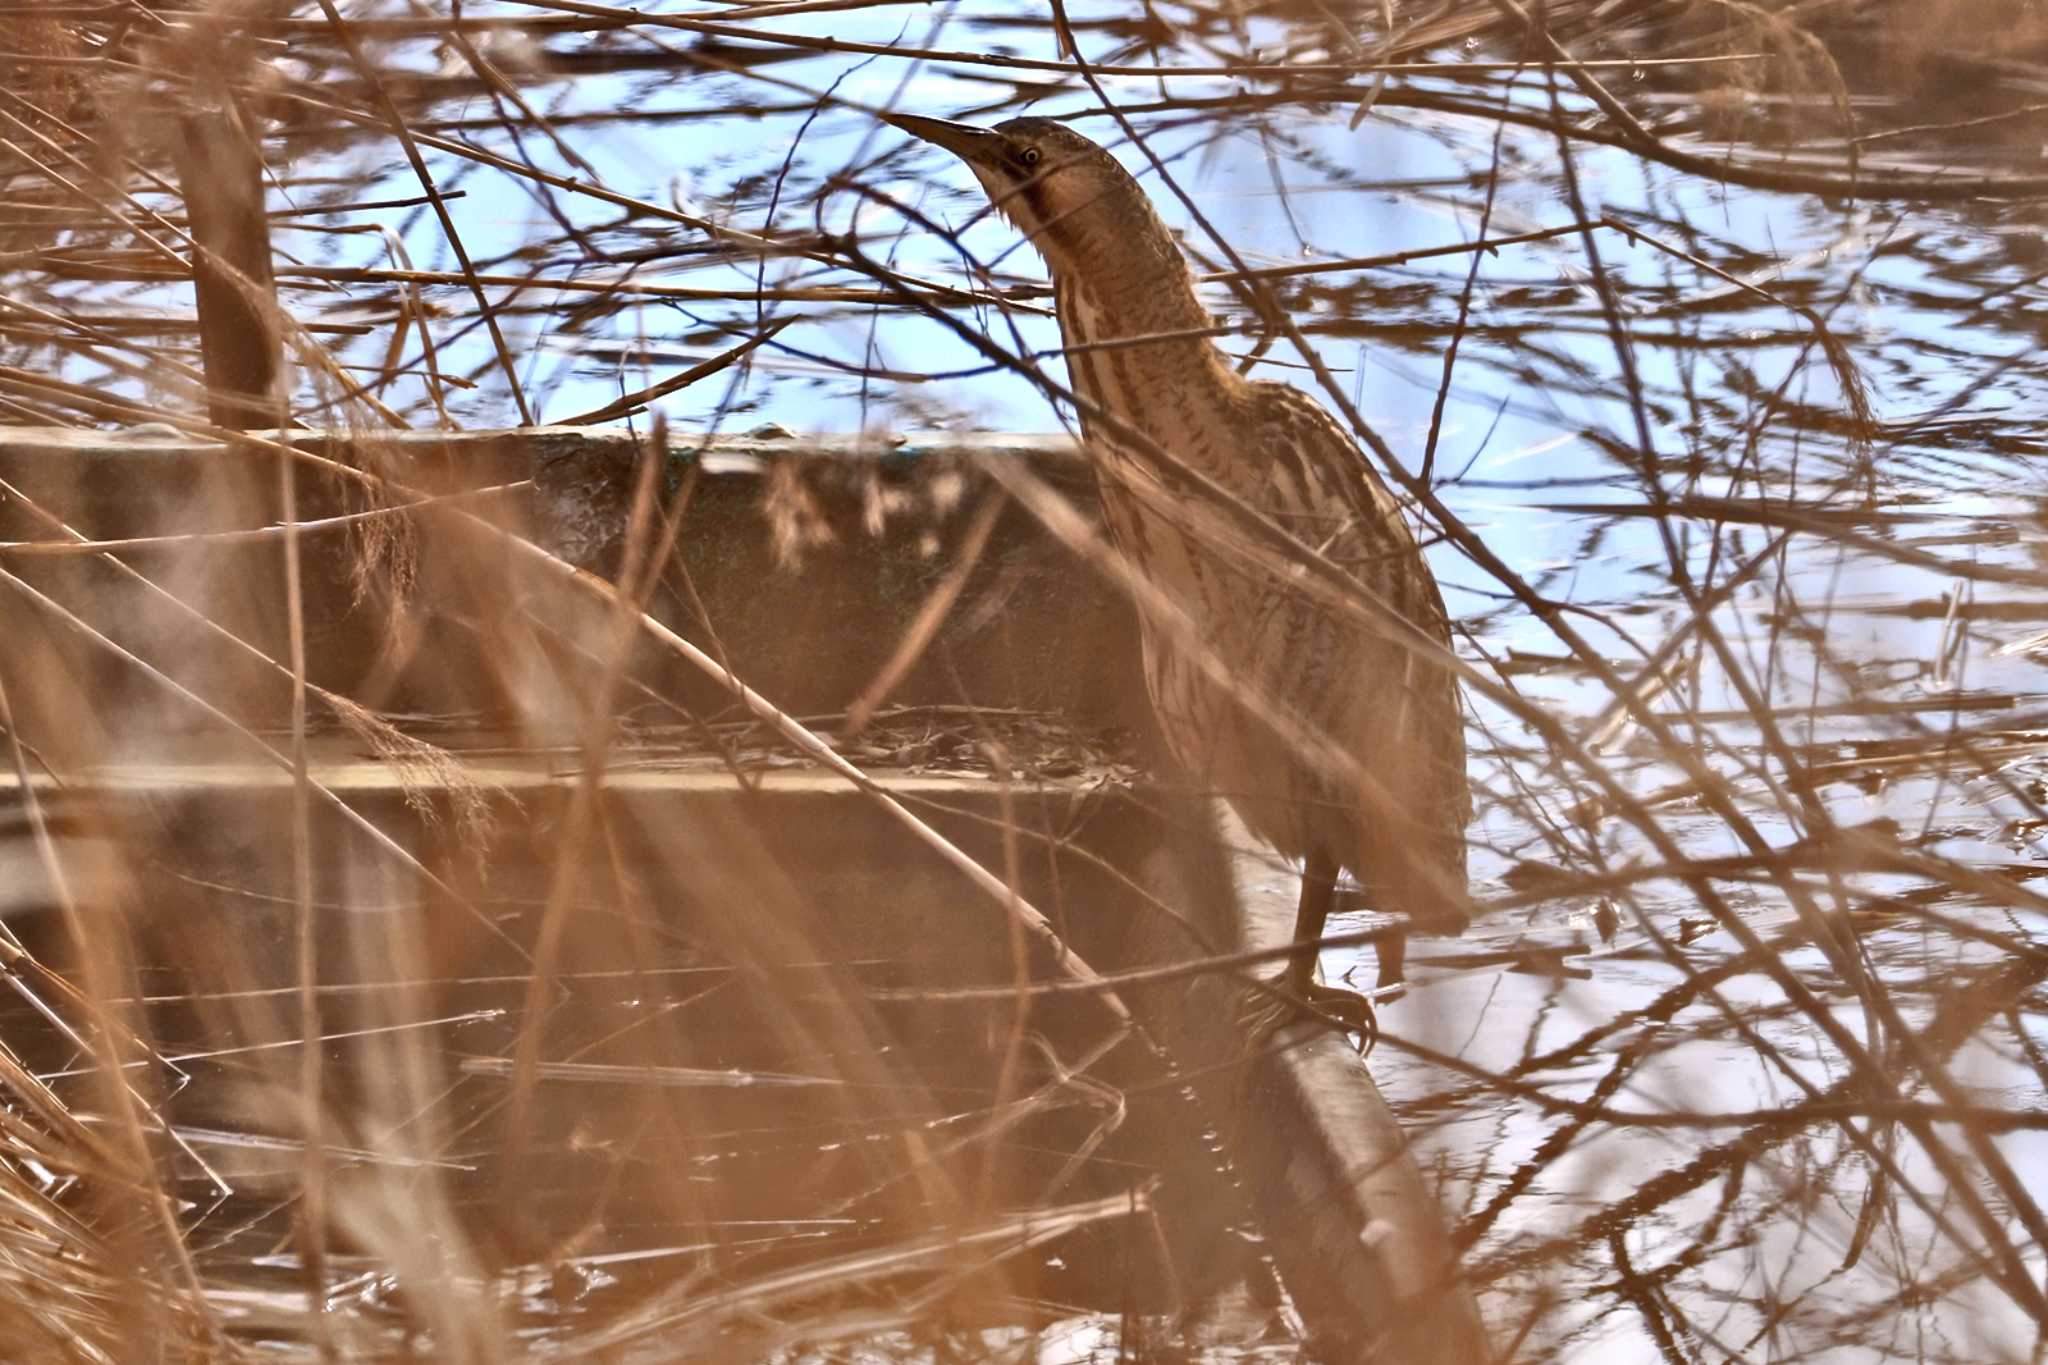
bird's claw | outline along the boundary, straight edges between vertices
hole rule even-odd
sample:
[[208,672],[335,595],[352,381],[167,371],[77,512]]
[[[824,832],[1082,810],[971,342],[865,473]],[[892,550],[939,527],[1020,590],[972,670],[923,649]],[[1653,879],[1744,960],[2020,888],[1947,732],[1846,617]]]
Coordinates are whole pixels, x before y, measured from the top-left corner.
[[1285,1024],[1305,1020],[1321,1022],[1357,1036],[1359,1055],[1367,1054],[1377,1037],[1377,1022],[1372,1000],[1356,991],[1283,977],[1278,980],[1252,983],[1247,989],[1238,1020],[1252,1046],[1258,1046]]

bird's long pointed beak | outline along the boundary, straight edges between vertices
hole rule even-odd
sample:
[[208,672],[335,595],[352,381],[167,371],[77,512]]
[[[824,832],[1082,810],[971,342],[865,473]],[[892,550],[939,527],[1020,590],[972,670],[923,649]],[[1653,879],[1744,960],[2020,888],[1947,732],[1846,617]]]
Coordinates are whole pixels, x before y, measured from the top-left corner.
[[887,121],[906,132],[952,153],[968,163],[987,163],[993,160],[1003,143],[1002,135],[975,125],[903,114],[886,114]]

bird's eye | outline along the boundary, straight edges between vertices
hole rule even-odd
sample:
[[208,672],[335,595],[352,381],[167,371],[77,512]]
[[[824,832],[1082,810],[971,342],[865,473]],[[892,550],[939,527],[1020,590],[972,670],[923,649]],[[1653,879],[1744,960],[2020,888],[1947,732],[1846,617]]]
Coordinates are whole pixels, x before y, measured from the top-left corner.
[[1019,153],[1019,160],[1025,167],[1033,167],[1040,163],[1042,153],[1037,147],[1025,147]]

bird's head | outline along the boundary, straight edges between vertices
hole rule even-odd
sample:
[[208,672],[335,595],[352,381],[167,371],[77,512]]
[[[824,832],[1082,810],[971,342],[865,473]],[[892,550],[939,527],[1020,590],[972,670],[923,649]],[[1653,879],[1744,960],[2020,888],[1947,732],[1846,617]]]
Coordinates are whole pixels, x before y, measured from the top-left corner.
[[1030,238],[1057,272],[1094,257],[1099,267],[1104,249],[1135,235],[1166,235],[1140,186],[1106,150],[1060,123],[1038,117],[1015,118],[991,128],[908,115],[890,115],[889,121],[904,131],[953,153],[968,165],[995,206]]

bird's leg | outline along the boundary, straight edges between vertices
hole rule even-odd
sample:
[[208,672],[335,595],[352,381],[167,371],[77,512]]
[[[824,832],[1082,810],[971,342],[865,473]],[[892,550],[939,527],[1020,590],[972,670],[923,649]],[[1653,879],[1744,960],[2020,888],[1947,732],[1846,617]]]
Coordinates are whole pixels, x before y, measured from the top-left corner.
[[1388,936],[1378,941],[1376,951],[1379,965],[1377,983],[1380,988],[1398,987],[1405,983],[1405,954],[1408,935],[1404,929],[1396,929]]
[[1250,1005],[1244,1020],[1255,1037],[1272,1030],[1305,1005],[1315,1014],[1338,1019],[1348,1030],[1360,1033],[1362,1047],[1375,1031],[1371,1001],[1356,992],[1325,985],[1316,980],[1319,941],[1334,902],[1337,865],[1329,856],[1313,852],[1306,860],[1293,937],[1296,952],[1274,985],[1286,999],[1276,1002],[1266,990],[1263,1001]]
[[[1305,860],[1293,938],[1296,948],[1319,941],[1334,901],[1337,870],[1334,860],[1319,852],[1313,852]],[[1297,952],[1290,960],[1284,980],[1288,987],[1303,998],[1316,986],[1315,975],[1320,950],[1310,948]]]

